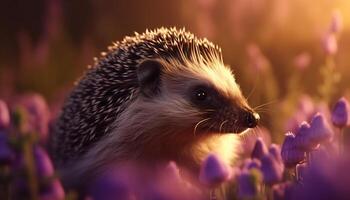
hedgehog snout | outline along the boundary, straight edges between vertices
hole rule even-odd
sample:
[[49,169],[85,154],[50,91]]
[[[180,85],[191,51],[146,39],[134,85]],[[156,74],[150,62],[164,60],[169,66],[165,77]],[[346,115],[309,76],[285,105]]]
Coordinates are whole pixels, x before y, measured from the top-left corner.
[[244,122],[245,126],[249,128],[253,128],[257,126],[260,119],[260,118],[259,114],[253,111],[246,111],[244,115],[244,119],[243,124]]

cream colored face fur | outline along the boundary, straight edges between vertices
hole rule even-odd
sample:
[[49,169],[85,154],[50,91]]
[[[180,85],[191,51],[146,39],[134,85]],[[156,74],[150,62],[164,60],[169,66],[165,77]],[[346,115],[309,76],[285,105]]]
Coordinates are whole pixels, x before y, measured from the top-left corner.
[[212,84],[222,94],[233,102],[239,101],[243,105],[247,105],[236,82],[230,70],[217,59],[216,62],[208,63],[201,61],[184,63],[192,67],[185,67],[174,59],[167,62],[160,60],[164,68],[161,77],[161,85],[159,94],[151,98],[141,96],[129,106],[116,123],[114,134],[110,135],[113,139],[105,140],[115,147],[119,145],[115,143],[130,143],[129,152],[125,152],[125,154],[136,156],[132,159],[159,160],[175,160],[185,165],[193,165],[195,169],[209,152],[217,152],[226,162],[230,163],[233,159],[237,152],[238,136],[233,134],[225,134],[213,132],[209,134],[203,134],[197,129],[203,119],[203,111],[195,107],[184,97],[184,93],[194,84]]

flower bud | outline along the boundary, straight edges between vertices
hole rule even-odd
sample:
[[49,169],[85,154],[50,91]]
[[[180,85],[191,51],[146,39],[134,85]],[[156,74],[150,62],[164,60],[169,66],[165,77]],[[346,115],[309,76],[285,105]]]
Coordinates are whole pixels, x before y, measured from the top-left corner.
[[296,142],[295,135],[291,133],[287,133],[285,137],[285,139],[282,146],[281,155],[284,163],[286,167],[293,167],[297,164],[303,162],[305,159],[305,151],[301,150],[302,149],[297,148]]
[[268,151],[266,146],[262,138],[259,137],[256,141],[256,142],[251,155],[251,158],[254,158],[261,159],[267,152]]
[[324,143],[332,139],[334,133],[330,126],[323,115],[320,113],[316,113],[313,118],[310,124],[310,134],[311,140],[315,143]]
[[211,154],[206,158],[201,167],[200,174],[199,178],[200,182],[210,187],[212,186],[216,186],[228,180],[229,180],[230,176],[231,176],[230,172],[230,168],[224,163],[220,159],[217,155],[213,154]]
[[349,114],[350,110],[349,103],[344,97],[338,100],[333,108],[331,118],[334,125],[340,128],[343,128],[348,125],[349,121]]

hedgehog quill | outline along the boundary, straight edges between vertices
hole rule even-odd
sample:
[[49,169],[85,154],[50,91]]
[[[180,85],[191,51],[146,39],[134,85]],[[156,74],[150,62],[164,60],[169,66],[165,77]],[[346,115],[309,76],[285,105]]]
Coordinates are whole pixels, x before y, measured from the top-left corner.
[[234,163],[239,141],[237,134],[256,126],[259,120],[259,115],[252,110],[243,96],[231,70],[224,65],[220,48],[212,43],[205,39],[200,39],[183,29],[169,28],[160,28],[130,37],[126,37],[123,41],[117,42],[100,58],[96,60],[95,66],[89,69],[77,84],[67,99],[60,115],[55,125],[51,140],[52,152],[56,165],[63,176],[63,183],[67,186],[76,187],[83,178],[92,177],[112,164],[125,161],[131,161],[155,163],[174,161],[187,170],[197,173],[202,160],[211,152],[217,153],[228,164]]

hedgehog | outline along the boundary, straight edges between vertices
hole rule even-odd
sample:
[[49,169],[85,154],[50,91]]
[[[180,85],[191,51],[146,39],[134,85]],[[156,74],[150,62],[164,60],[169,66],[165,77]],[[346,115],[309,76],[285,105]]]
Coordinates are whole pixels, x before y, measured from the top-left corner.
[[144,34],[135,33],[133,37],[127,36],[120,42],[114,42],[107,53],[102,53],[100,58],[95,59],[95,65],[88,69],[67,98],[55,125],[51,140],[51,151],[54,158],[55,164],[62,176],[63,182],[67,187],[74,187],[79,184],[105,170],[110,166],[119,162],[130,161],[155,164],[170,161],[174,161],[183,168],[194,173],[198,173],[202,161],[210,152],[215,152],[228,164],[233,164],[239,149],[239,134],[257,126],[260,117],[248,104],[235,80],[234,74],[228,66],[223,63],[221,49],[206,39],[200,39],[184,29],[168,28],[161,28],[154,30],[146,30]]

